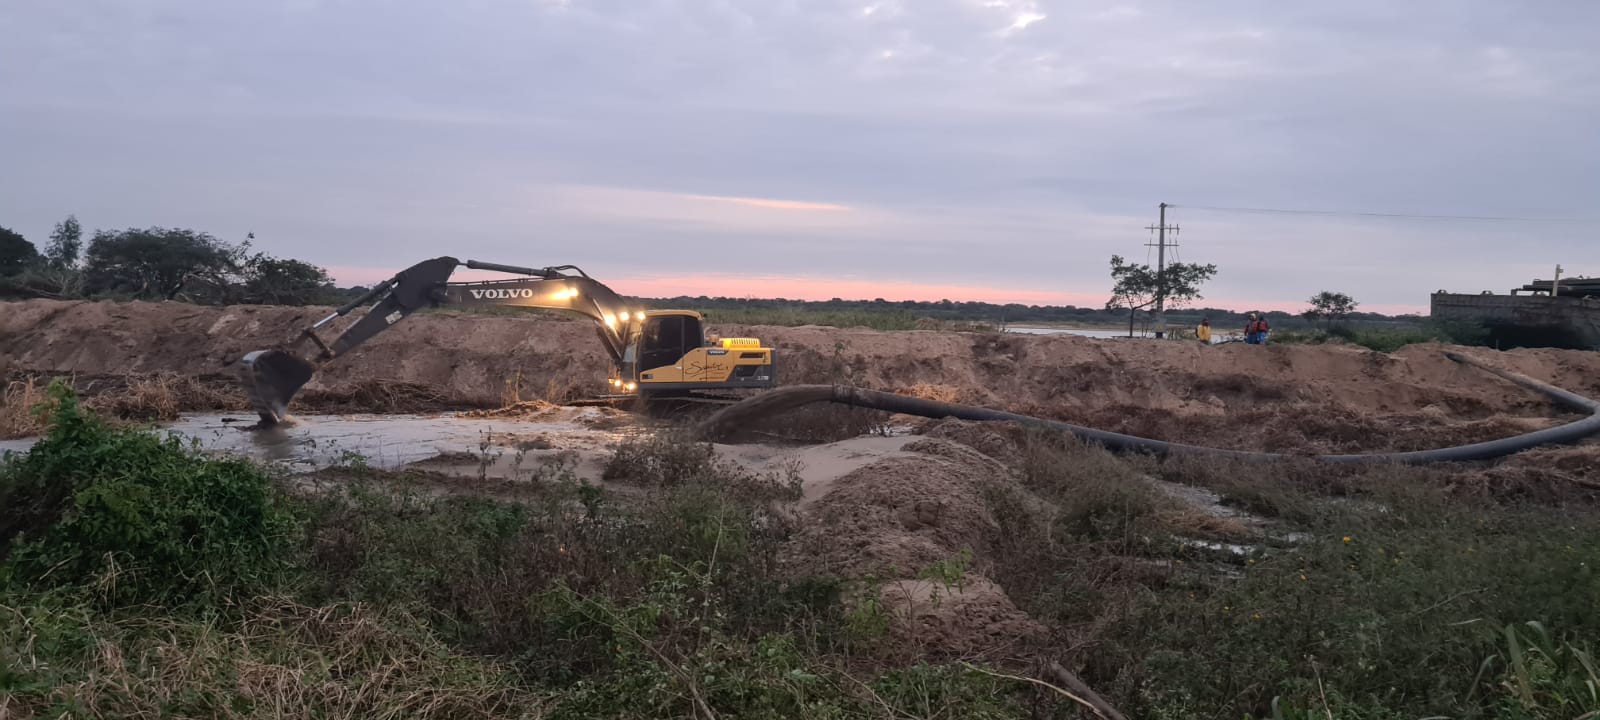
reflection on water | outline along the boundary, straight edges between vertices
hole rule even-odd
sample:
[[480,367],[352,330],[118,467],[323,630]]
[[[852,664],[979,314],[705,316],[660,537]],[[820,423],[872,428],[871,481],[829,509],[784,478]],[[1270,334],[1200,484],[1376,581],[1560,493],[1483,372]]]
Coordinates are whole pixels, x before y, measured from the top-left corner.
[[[1008,326],[1005,331],[1017,333],[1041,335],[1067,334],[1095,338],[1128,338],[1129,332],[1125,329],[1107,329],[1097,328],[1093,329],[1075,328]],[[1133,338],[1154,338],[1154,333],[1138,329],[1134,329]],[[1218,332],[1212,339],[1212,344],[1220,344],[1225,338],[1221,337],[1222,333]],[[1197,342],[1191,339],[1187,342]]]

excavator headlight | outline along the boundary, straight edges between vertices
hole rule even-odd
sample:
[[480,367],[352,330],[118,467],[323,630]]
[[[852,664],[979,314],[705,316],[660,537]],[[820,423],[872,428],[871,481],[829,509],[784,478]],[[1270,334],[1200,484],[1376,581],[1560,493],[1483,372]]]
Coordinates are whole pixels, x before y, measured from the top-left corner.
[[628,382],[625,386],[625,389],[630,392],[634,391],[637,388],[636,383],[632,382]]

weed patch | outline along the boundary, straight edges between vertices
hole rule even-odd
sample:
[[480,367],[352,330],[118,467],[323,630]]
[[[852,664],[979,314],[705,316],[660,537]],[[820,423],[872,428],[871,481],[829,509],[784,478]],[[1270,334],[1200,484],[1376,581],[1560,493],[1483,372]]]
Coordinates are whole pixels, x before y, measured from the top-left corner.
[[292,520],[280,506],[268,475],[247,462],[204,457],[175,438],[112,427],[80,408],[72,391],[59,381],[49,388],[54,407],[47,433],[28,453],[0,461],[0,505],[8,509],[0,519],[0,582],[12,587],[68,589],[93,595],[111,605],[145,602],[167,604],[217,597],[275,582],[283,566],[284,548],[292,536]]
[[[1585,513],[1460,492],[1459,468],[1362,467],[1328,468],[1293,461],[1250,463],[1204,458],[1174,458],[1161,462],[1133,461],[1165,479],[1210,487],[1231,504],[1274,519],[1293,541],[1259,544],[1246,555],[1230,556],[1226,571],[1200,555],[1178,553],[1158,572],[1143,568],[1135,554],[1146,546],[1081,543],[1040,561],[1058,581],[1038,584],[1026,603],[1037,617],[1055,619],[1067,646],[1093,647],[1072,660],[1084,679],[1133,717],[1416,717],[1574,717],[1588,710],[1571,692],[1589,686],[1585,658],[1600,622],[1588,609],[1600,601],[1600,527]],[[1142,533],[1172,521],[1159,512],[1137,528]],[[1512,645],[1504,632],[1508,624],[1519,628],[1521,646]],[[1530,701],[1519,677],[1538,687]],[[1529,620],[1551,632],[1538,636]],[[1522,671],[1511,658],[1525,657]]]
[[6,439],[38,435],[44,430],[46,423],[44,411],[36,412],[49,399],[36,378],[29,378],[8,382],[0,396],[0,439]]

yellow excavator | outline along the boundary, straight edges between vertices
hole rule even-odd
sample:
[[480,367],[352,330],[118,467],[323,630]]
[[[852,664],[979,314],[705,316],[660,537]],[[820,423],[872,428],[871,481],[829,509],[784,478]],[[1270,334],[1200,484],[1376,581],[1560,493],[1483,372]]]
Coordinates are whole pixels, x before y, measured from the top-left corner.
[[[771,388],[776,380],[773,350],[754,338],[722,338],[708,343],[701,314],[686,310],[649,310],[632,307],[619,295],[573,265],[531,268],[443,257],[422,261],[385,281],[304,330],[290,348],[248,352],[241,360],[241,379],[263,426],[275,425],[288,417],[288,404],[320,367],[422,308],[443,306],[539,308],[577,313],[592,319],[611,361],[607,390],[597,396],[610,400],[665,397],[728,399],[727,391]],[[370,310],[329,344],[315,332],[332,321],[370,303]],[[449,279],[458,267],[518,275],[511,279],[451,283]]]

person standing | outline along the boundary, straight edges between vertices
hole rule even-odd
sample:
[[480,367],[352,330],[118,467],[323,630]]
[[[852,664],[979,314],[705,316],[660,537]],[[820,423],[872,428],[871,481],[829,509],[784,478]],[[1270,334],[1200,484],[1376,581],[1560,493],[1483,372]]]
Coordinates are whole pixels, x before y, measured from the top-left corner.
[[1211,344],[1212,335],[1209,318],[1204,318],[1197,329],[1197,339],[1204,344]]
[[1264,316],[1258,313],[1252,312],[1249,317],[1246,329],[1246,343],[1251,344],[1263,345],[1266,344],[1269,331],[1269,326]]

